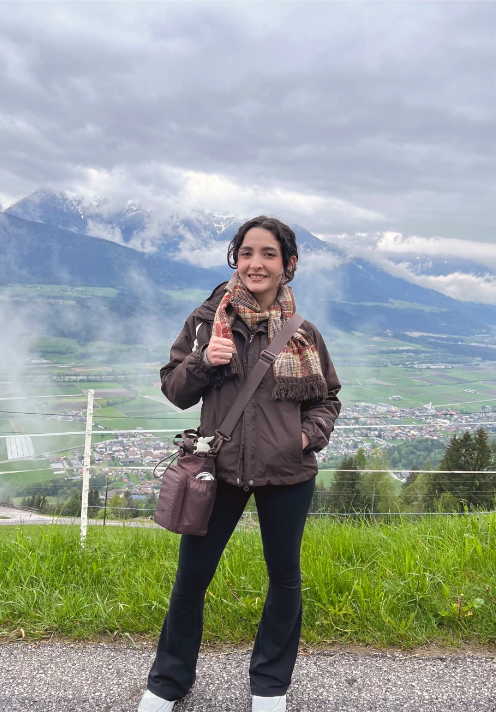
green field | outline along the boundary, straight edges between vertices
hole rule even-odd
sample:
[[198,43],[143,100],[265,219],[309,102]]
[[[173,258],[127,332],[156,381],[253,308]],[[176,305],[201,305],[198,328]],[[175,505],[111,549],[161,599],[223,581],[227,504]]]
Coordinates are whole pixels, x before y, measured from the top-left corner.
[[[55,395],[79,395],[82,393],[80,388],[75,384],[59,384],[47,383],[45,384],[29,383],[29,397],[37,399],[34,406],[39,399],[40,403],[45,398],[51,398]],[[13,386],[6,383],[0,383],[0,398],[15,398],[16,395],[19,395],[19,390]],[[0,403],[0,411],[10,408],[12,401],[1,400]],[[25,405],[20,398],[16,398],[21,406],[20,410],[25,410]]]
[[[141,396],[151,396],[155,397],[160,398],[162,397],[162,393],[159,385],[155,386],[139,386],[138,390]],[[158,375],[157,376],[157,384],[159,381]],[[158,374],[158,368],[156,373]]]
[[331,484],[334,478],[334,471],[326,469],[320,469],[317,476],[316,481],[317,486],[324,487],[328,488]]
[[[10,420],[10,432],[13,434],[34,434],[32,441],[36,455],[41,455],[67,448],[80,447],[84,445],[85,422],[69,422],[52,420],[45,417],[22,416]],[[72,433],[80,431],[81,435],[71,435],[59,436],[58,433]]]
[[197,427],[199,423],[199,411],[178,412],[169,405],[164,398],[161,402],[145,397],[139,397],[135,399],[117,407],[106,407],[98,409],[94,415],[94,421],[102,424],[108,429],[129,429],[140,427],[146,430],[161,429],[180,431],[192,427]]
[[[57,477],[57,474],[51,469],[47,460],[43,458],[34,460],[17,460],[0,463],[0,483],[5,485],[14,484],[19,485],[32,484],[47,481]],[[26,472],[21,471],[26,470]]]
[[[496,516],[475,514],[458,517],[427,516],[417,520],[403,516],[393,519],[393,523],[315,518],[307,522],[302,544],[303,621],[302,642],[316,645],[342,643],[408,648],[429,643],[457,646],[464,642],[493,645],[496,641]],[[0,636],[38,638],[57,634],[77,639],[97,639],[104,635],[142,635],[157,639],[168,605],[176,568],[179,537],[163,530],[140,528],[89,527],[86,549],[81,553],[78,527],[52,526],[0,526]],[[204,642],[233,645],[254,639],[267,591],[267,575],[259,532],[256,528],[234,532],[206,594]]]
[[178,301],[190,301],[196,305],[201,304],[204,300],[208,298],[210,294],[210,290],[192,289],[186,289],[182,290],[163,290],[164,294]]
[[79,384],[79,388],[86,391],[90,389],[101,390],[113,390],[126,388],[126,386],[117,382],[97,381],[84,381]]
[[[342,383],[341,397],[345,405],[351,405],[358,402],[379,403],[386,403],[402,408],[418,407],[430,402],[437,408],[443,407],[461,409],[467,412],[476,412],[484,405],[496,405],[496,367],[491,365],[468,367],[464,369],[418,369],[395,366],[377,368],[359,367],[340,367],[336,362],[336,369]],[[401,396],[401,400],[391,401],[391,396]],[[466,393],[467,389],[478,391],[475,393]]]

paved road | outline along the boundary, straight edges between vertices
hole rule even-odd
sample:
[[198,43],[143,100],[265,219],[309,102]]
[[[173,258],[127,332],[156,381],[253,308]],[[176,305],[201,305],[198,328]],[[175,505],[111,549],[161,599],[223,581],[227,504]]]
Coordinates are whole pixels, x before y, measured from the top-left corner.
[[[39,525],[43,524],[72,525],[79,525],[81,520],[77,516],[76,518],[62,517],[53,517],[25,510],[4,507],[0,507],[0,525]],[[130,520],[120,521],[107,519],[106,526],[111,526],[139,528],[159,528],[159,526],[152,521],[144,520]],[[252,518],[252,513],[245,511],[237,527],[248,526],[252,526],[256,523]],[[88,526],[102,526],[104,521],[100,519],[88,519]]]
[[[288,697],[288,712],[496,712],[496,652],[451,655],[441,652],[431,654],[342,652],[331,650],[327,652],[307,652],[299,655]],[[0,692],[5,712],[136,712],[154,652],[150,644],[131,647],[113,644],[2,643],[0,647]],[[200,655],[197,680],[192,692],[176,706],[177,712],[250,712],[250,694],[248,680],[249,651],[232,650],[227,652],[205,651]]]
[[0,524],[6,524],[8,525],[24,523],[28,524],[31,523],[35,524],[48,523],[52,521],[52,518],[34,512],[30,512],[26,510],[21,510],[8,507],[0,507]]
[[[5,507],[0,507],[0,525],[29,525],[52,524],[65,525],[80,524],[80,518],[58,517],[53,517],[23,510]],[[124,522],[120,521],[111,521],[107,520],[106,525],[113,526],[140,527],[158,527],[152,522],[140,522],[129,520]],[[103,520],[89,519],[88,526],[103,526]]]

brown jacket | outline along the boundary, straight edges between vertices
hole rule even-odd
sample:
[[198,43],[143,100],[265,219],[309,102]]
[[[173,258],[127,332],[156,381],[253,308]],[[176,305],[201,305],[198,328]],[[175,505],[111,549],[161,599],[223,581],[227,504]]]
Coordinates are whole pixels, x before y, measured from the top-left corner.
[[[274,377],[272,367],[267,372],[232,433],[232,440],[224,443],[217,458],[217,477],[230,483],[248,488],[270,484],[293,484],[307,480],[318,474],[315,454],[327,445],[341,406],[337,394],[341,387],[323,339],[314,325],[306,320],[302,326],[311,336],[318,350],[323,373],[328,385],[328,397],[320,404],[272,399]],[[213,369],[205,365],[202,352],[209,343],[215,311],[225,291],[223,283],[217,287],[206,301],[191,314],[171,350],[171,361],[160,370],[163,394],[174,404],[184,410],[202,400],[200,431],[203,436],[213,435],[227,413],[247,375],[256,363],[262,350],[268,346],[267,322],[261,323],[253,335],[241,318],[236,319],[232,327],[236,348],[245,373],[228,379],[218,390],[210,385]],[[301,432],[307,433],[309,446],[302,451]]]

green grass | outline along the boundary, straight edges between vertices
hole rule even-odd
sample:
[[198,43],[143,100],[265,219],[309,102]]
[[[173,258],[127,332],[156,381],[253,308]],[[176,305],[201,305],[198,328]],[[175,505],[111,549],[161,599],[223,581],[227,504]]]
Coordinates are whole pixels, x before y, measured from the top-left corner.
[[116,418],[121,418],[125,415],[115,406],[105,406],[94,410],[94,413],[93,417],[95,421],[100,419],[106,423],[107,419]]
[[[496,642],[496,518],[495,514],[454,517],[431,516],[415,521],[402,517],[390,524],[364,521],[309,520],[305,533],[302,551],[304,612],[302,640],[311,644],[350,643],[409,648],[433,641],[450,645],[466,641],[483,644]],[[4,636],[19,635],[21,628],[28,637],[56,634],[86,640],[113,633],[150,636],[156,639],[166,611],[175,573],[179,537],[162,530],[89,527],[86,550],[80,552],[77,527],[49,526],[0,527],[0,626]],[[267,577],[258,530],[235,531],[206,595],[204,642],[241,643],[254,639],[267,589]]]

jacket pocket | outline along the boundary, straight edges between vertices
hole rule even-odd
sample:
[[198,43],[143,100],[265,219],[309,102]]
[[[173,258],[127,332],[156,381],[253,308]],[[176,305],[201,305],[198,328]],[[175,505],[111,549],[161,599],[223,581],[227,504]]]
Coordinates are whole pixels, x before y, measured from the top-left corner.
[[303,455],[302,447],[300,403],[291,401],[275,401],[271,399],[260,401],[256,404],[255,433],[255,473],[260,475],[277,472],[281,474],[294,475],[301,471]]

